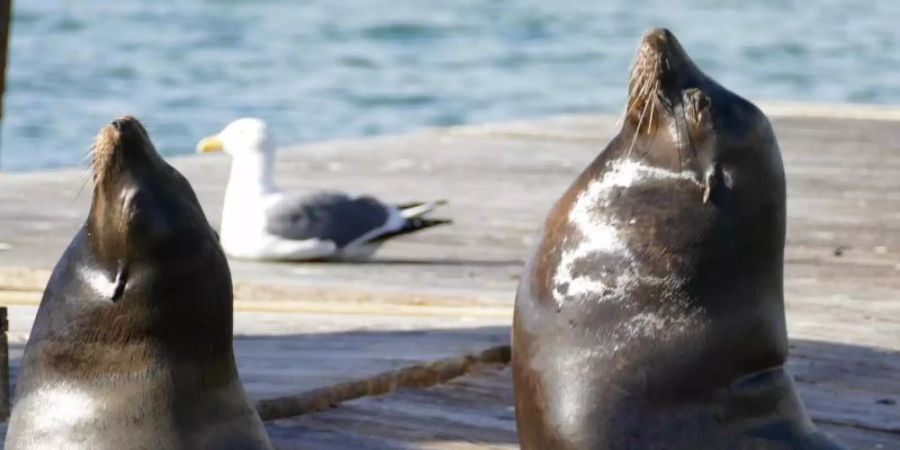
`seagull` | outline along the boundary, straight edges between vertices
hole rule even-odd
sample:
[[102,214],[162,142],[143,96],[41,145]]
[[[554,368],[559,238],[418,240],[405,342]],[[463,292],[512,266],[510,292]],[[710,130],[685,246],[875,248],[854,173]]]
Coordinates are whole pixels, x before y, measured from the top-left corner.
[[370,196],[356,196],[338,192],[321,192],[304,195],[283,192],[276,186],[273,174],[276,152],[275,142],[265,122],[257,118],[241,118],[230,123],[218,134],[204,138],[197,145],[197,152],[204,153],[221,151],[232,156],[231,171],[225,195],[220,237],[224,251],[235,258],[265,260],[356,260],[369,258],[385,240],[447,223],[451,220],[426,218],[426,214],[446,202],[442,200],[391,205]]

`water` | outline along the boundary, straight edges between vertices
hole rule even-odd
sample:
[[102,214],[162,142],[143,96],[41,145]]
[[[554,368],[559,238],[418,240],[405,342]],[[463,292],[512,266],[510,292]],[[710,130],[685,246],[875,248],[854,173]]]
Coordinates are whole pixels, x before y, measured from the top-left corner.
[[305,0],[16,0],[14,8],[2,148],[3,170],[24,170],[82,164],[93,134],[116,114],[131,113],[145,121],[161,152],[169,155],[189,153],[199,138],[216,131],[233,118],[253,114],[269,121],[281,143],[400,132],[417,128],[582,112],[619,112],[624,100],[627,73],[640,34],[651,26],[669,26],[703,69],[734,90],[752,99],[826,102],[900,103],[900,2],[844,0],[799,1],[691,0],[630,1],[612,0]]

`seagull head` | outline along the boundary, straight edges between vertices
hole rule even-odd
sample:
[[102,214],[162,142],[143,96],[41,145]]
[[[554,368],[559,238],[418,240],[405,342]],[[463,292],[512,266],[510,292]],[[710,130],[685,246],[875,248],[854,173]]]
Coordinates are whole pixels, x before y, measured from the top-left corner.
[[274,152],[274,143],[266,124],[263,120],[256,118],[241,118],[230,123],[219,133],[202,139],[197,145],[197,152],[204,153],[222,151],[236,157],[247,155],[268,156]]

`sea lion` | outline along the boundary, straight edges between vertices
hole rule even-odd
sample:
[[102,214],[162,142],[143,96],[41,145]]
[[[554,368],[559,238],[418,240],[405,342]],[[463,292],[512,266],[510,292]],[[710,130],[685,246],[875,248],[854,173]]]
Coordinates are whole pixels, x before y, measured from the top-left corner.
[[785,226],[785,178],[779,149],[769,121],[754,105],[725,89],[698,69],[668,30],[656,29],[644,34],[631,75],[627,107],[621,131],[555,204],[545,222],[540,241],[519,285],[514,314],[512,359],[518,432],[522,449],[836,449],[840,447],[815,430],[783,366],[788,349],[782,285]]
[[93,194],[89,216],[57,264],[47,286],[23,356],[14,406],[6,440],[6,449],[272,449],[259,416],[249,402],[239,381],[232,348],[232,286],[227,261],[188,181],[159,156],[139,120],[124,116],[101,129],[92,148]]

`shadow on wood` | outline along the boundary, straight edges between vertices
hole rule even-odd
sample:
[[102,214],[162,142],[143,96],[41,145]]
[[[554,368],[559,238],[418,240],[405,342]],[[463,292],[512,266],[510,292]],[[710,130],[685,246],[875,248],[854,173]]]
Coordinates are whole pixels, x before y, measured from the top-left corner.
[[[266,423],[270,436],[284,449],[369,449],[392,448],[415,449],[517,449],[510,368],[503,366],[483,366],[471,374],[428,389],[400,389],[389,395],[365,398],[341,404],[331,409],[299,417]],[[794,340],[788,365],[809,413],[820,428],[854,449],[875,449],[900,448],[900,382],[894,374],[900,373],[900,352],[867,347],[808,340]]]
[[[270,435],[281,449],[381,449],[386,448],[473,449],[478,448],[517,449],[510,369],[506,365],[477,365],[470,374],[430,388],[401,388],[386,395],[365,397],[302,416],[266,422]],[[508,328],[498,326],[481,328],[334,332],[273,335],[235,336],[235,346],[239,371],[249,394],[256,399],[307,392],[405,367],[463,354],[479,352],[491,346],[508,343]],[[855,449],[900,448],[900,353],[893,350],[812,340],[792,339],[788,366],[809,413],[817,425],[840,441]],[[14,343],[10,348],[11,377],[14,381],[23,345]]]

